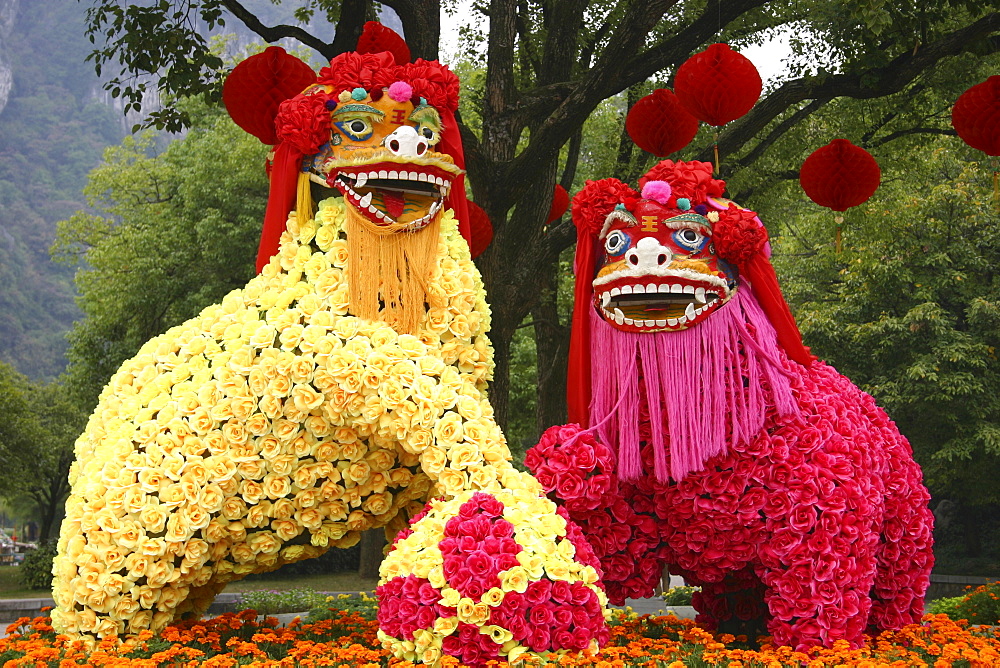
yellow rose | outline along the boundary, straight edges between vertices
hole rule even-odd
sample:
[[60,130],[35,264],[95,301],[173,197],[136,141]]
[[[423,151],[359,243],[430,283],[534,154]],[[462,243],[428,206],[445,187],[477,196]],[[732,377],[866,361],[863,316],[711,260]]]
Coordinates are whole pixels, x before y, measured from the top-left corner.
[[362,505],[362,508],[373,515],[382,515],[391,509],[393,495],[388,492],[380,492],[369,496]]
[[241,542],[234,545],[230,554],[235,562],[242,564],[253,562],[255,558],[255,553],[252,547],[245,542]]
[[295,506],[288,498],[282,498],[277,500],[269,506],[267,513],[268,517],[279,519],[290,519],[294,514],[295,510]]
[[288,495],[291,491],[291,481],[287,475],[268,474],[263,481],[263,487],[265,495],[271,499],[277,499]]
[[142,508],[139,513],[139,518],[146,531],[153,533],[158,533],[164,529],[167,521],[167,509],[162,505],[155,502],[151,502]]
[[275,520],[271,522],[270,527],[275,533],[279,539],[286,542],[291,540],[301,533],[301,529],[297,523],[290,520]]
[[263,485],[253,480],[245,480],[240,483],[239,491],[242,498],[248,505],[253,505],[258,503],[263,497],[265,493]]
[[439,474],[437,482],[439,488],[446,494],[451,495],[469,489],[469,483],[468,476],[463,472],[446,468]]
[[513,591],[520,593],[525,593],[530,579],[527,572],[523,566],[516,566],[500,574],[501,586],[504,592]]
[[462,417],[453,411],[448,411],[440,418],[434,428],[434,436],[437,443],[447,445],[455,443],[462,438]]
[[482,461],[476,448],[468,443],[459,443],[448,449],[448,455],[450,462],[452,468],[459,470],[464,469],[471,465],[479,463]]
[[425,447],[420,456],[422,468],[429,476],[437,476],[443,471],[447,463],[447,457],[444,450],[435,446]]
[[236,497],[227,497],[224,501],[220,510],[222,516],[228,520],[236,520],[244,516],[247,511],[247,506],[243,499]]
[[265,475],[266,467],[265,462],[259,459],[251,459],[242,461],[237,464],[237,471],[244,480],[259,480]]
[[247,543],[256,554],[275,554],[279,551],[281,544],[274,534],[268,531],[255,533],[247,538]]

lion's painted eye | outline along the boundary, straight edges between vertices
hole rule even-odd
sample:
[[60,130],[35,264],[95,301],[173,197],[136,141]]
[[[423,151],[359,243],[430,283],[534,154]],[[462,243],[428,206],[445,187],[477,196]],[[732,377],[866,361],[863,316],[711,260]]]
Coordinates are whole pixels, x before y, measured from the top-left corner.
[[438,134],[435,130],[430,127],[426,126],[418,126],[417,132],[430,143],[435,143],[438,139]]
[[680,245],[694,250],[699,249],[705,238],[702,234],[691,228],[684,228],[674,232],[674,238]]
[[605,241],[605,249],[609,255],[619,255],[627,249],[629,244],[629,237],[620,230],[615,230],[609,233]]
[[355,118],[337,122],[336,125],[344,134],[353,139],[361,141],[369,139],[373,133],[373,129],[371,124],[368,120],[361,118]]

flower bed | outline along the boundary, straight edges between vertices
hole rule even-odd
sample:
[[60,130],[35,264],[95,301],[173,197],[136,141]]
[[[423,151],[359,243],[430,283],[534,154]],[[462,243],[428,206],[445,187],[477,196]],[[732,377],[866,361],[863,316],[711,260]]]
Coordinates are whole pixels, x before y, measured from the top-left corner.
[[[404,667],[412,664],[394,659],[376,643],[377,624],[350,610],[335,611],[331,619],[279,628],[274,617],[259,623],[253,610],[170,626],[156,638],[148,633],[119,647],[104,641],[91,652],[53,632],[49,617],[22,618],[8,628],[9,637],[0,640],[0,658],[3,668],[133,665],[142,668],[185,666],[227,667],[240,665],[263,666],[284,666]],[[943,615],[928,615],[921,624],[878,636],[861,649],[849,650],[845,643],[832,648],[798,652],[764,642],[759,650],[740,649],[743,638],[708,633],[687,620],[616,613],[611,623],[612,642],[597,655],[569,655],[547,661],[545,657],[530,657],[526,665],[592,666],[601,668],[640,667],[727,666],[731,668],[763,668],[845,666],[873,668],[880,666],[907,667],[916,666],[985,668],[1000,665],[1000,631],[992,627],[970,627],[964,622],[955,622]],[[441,665],[458,666],[456,660],[445,657]]]

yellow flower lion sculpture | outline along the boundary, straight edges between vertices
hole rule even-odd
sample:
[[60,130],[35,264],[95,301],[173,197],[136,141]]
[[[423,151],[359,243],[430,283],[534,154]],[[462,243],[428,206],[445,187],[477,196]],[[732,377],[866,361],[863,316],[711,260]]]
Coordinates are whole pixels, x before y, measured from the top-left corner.
[[[261,249],[262,273],[198,316],[150,341],[111,378],[78,445],[54,572],[53,624],[59,631],[89,640],[161,630],[174,620],[201,615],[227,582],[356,543],[361,531],[382,526],[396,540],[381,569],[380,638],[398,657],[434,664],[447,653],[472,666],[549,650],[592,649],[607,636],[598,562],[577,528],[549,501],[534,478],[515,469],[485,393],[492,368],[488,310],[481,281],[453,209],[464,209],[461,156],[453,114],[457,104],[457,79],[438,62],[409,63],[404,44],[394,34],[368,27],[368,51],[343,54],[303,83],[303,64],[275,47],[243,63],[227,83],[226,103],[241,126],[253,125],[240,108],[241,95],[273,102],[263,113],[274,125],[271,193]],[[292,85],[302,93],[275,96],[273,90]]]

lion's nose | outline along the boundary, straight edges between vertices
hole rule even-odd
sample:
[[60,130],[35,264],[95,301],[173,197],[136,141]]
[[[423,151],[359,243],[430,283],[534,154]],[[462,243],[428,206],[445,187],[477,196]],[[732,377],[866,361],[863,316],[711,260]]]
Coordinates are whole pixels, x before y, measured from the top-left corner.
[[672,254],[670,250],[659,243],[654,237],[644,237],[638,241],[635,247],[626,252],[625,257],[626,261],[630,266],[643,269],[650,269],[668,265],[672,258]]
[[420,157],[426,153],[428,146],[426,139],[419,135],[413,127],[407,126],[400,126],[384,139],[383,144],[394,156],[411,158],[416,157]]

